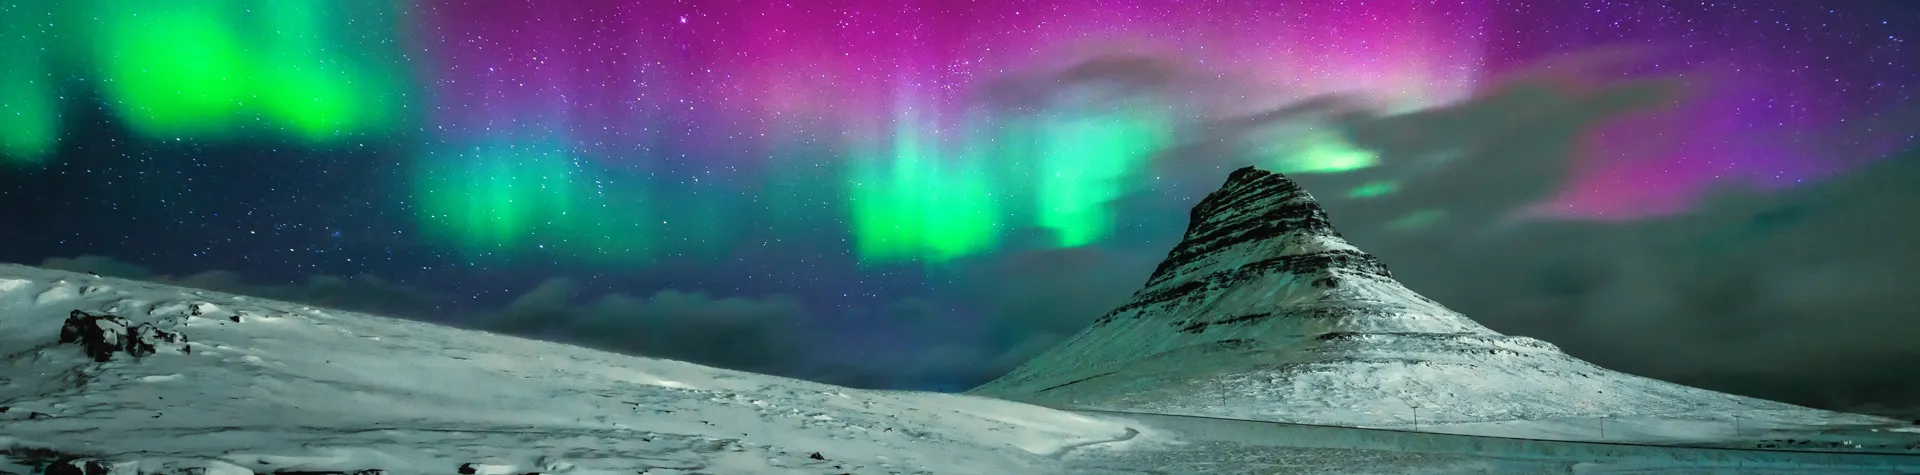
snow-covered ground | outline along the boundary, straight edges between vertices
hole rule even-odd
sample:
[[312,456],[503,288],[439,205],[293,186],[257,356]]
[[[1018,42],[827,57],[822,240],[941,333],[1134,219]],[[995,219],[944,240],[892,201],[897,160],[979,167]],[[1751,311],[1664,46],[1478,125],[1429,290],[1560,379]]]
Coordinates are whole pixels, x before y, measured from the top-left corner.
[[[1517,448],[1467,453],[1413,443],[1403,449],[1378,436],[1265,428],[1258,423],[1070,412],[967,395],[861,390],[598,351],[414,322],[134,281],[0,264],[0,473],[30,473],[55,460],[92,460],[110,475],[245,475],[265,473],[507,474],[1080,474],[1253,473],[1336,474],[1716,473],[1721,468],[1609,460],[1574,450]],[[141,357],[120,352],[99,363],[75,343],[58,343],[74,311],[126,317],[153,352]],[[1726,473],[1902,473],[1894,469],[1783,466]]]
[[[1138,435],[1121,422],[986,398],[936,393],[865,391],[663,360],[626,356],[543,342],[414,322],[134,281],[0,264],[0,433],[0,443],[18,464],[55,452],[137,465],[140,472],[185,473],[197,467],[211,474],[382,469],[390,473],[453,473],[464,463],[481,472],[787,474],[857,473],[1021,474],[1057,472],[1066,453]],[[73,310],[121,316],[188,339],[139,358],[122,353],[97,363],[76,344],[58,344],[63,324]]]
[[[1612,371],[1566,356],[1549,346],[1528,348],[1514,345],[1502,337],[1447,336],[1436,343],[1430,338],[1376,346],[1372,343],[1311,342],[1283,350],[1213,345],[1130,362],[1126,371],[1097,377],[1024,399],[1054,406],[1378,428],[1413,429],[1431,432],[1557,440],[1677,444],[1797,438],[1819,431],[1900,427],[1908,424],[1875,416],[1839,413],[1710,391]],[[1482,351],[1457,351],[1456,346],[1479,347]]]
[[1594,442],[1532,440],[1383,429],[1365,429],[1154,414],[1087,412],[1091,415],[1122,417],[1131,423],[1153,428],[1156,435],[1123,450],[1092,449],[1076,454],[1074,468],[1096,473],[1129,473],[1448,474],[1534,474],[1557,473],[1590,474],[1920,474],[1920,454],[1697,448]]

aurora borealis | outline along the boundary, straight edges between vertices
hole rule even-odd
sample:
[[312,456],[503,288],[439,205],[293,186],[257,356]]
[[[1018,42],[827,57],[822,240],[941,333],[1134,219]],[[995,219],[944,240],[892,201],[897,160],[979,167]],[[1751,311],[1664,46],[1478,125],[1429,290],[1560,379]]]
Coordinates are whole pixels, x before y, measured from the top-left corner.
[[[8,5],[8,73],[6,155],[15,163],[36,163],[49,154],[59,130],[62,78],[89,79],[126,127],[152,140],[245,141],[278,136],[316,144],[353,140],[422,140],[410,184],[420,227],[445,248],[490,255],[551,254],[646,259],[674,240],[730,241],[710,223],[695,232],[672,226],[678,191],[744,197],[741,181],[783,179],[755,174],[776,154],[804,148],[811,156],[793,158],[837,169],[839,204],[819,218],[844,222],[862,262],[938,261],[993,251],[1010,229],[1048,229],[1055,247],[1084,246],[1112,235],[1116,218],[1110,202],[1151,184],[1150,164],[1189,118],[1245,113],[1327,93],[1353,94],[1388,113],[1415,111],[1466,99],[1478,82],[1552,56],[1625,41],[1672,41],[1659,66],[1634,74],[1699,73],[1705,68],[1757,68],[1775,74],[1716,82],[1723,91],[1673,114],[1615,125],[1594,134],[1626,134],[1660,123],[1702,132],[1585,172],[1557,203],[1572,215],[1679,206],[1713,174],[1772,180],[1818,174],[1822,167],[1792,152],[1735,148],[1765,125],[1813,127],[1844,122],[1840,106],[1871,96],[1849,88],[1808,89],[1812,65],[1747,50],[1690,55],[1695,48],[1724,48],[1739,41],[1741,8],[1595,5],[1594,11],[1522,2],[1518,13],[1497,2],[1359,2],[1325,5],[1225,1],[1173,7],[1066,0],[1038,8],[1023,2],[973,2],[964,8],[896,2],[848,2],[812,9],[781,2],[694,2],[661,9],[625,1],[521,2],[95,1],[78,3],[26,2]],[[1373,166],[1377,153],[1352,144],[1336,126],[1274,127],[1244,146],[1265,166],[1291,173],[1338,173]],[[1140,72],[1048,69],[1115,54],[1172,56],[1202,65],[1220,91],[1139,90]],[[1533,16],[1550,13],[1633,23],[1552,49],[1527,40]],[[1731,35],[1697,38],[1702,18],[1717,18]],[[1390,193],[1390,180],[1350,190],[1355,197]],[[1023,76],[1012,105],[990,92]],[[1619,154],[1609,140],[1597,140],[1585,154]],[[1756,107],[1755,97],[1776,89],[1795,91]],[[1611,186],[1608,181],[1661,181],[1654,187]],[[1690,171],[1640,172],[1684,162]],[[749,216],[701,217],[753,223]]]
[[20,124],[7,132],[8,156],[16,160],[36,160],[47,153],[56,130],[60,79],[75,74],[92,79],[128,126],[149,137],[211,139],[246,133],[279,133],[311,141],[324,141],[363,129],[391,127],[402,114],[403,78],[397,76],[396,52],[383,48],[398,33],[378,19],[391,18],[390,5],[378,2],[188,0],[179,2],[105,1],[29,2],[8,5],[5,46],[9,54],[6,94],[9,119]]
[[[310,274],[373,275],[455,297],[435,311],[500,306],[547,278],[575,279],[584,292],[700,291],[726,298],[792,293],[818,314],[808,326],[862,328],[901,298],[983,322],[995,311],[950,295],[974,270],[1022,253],[1094,251],[1153,256],[1184,226],[1186,206],[1237,165],[1254,164],[1300,176],[1356,233],[1418,236],[1449,223],[1505,223],[1529,218],[1609,225],[1682,216],[1723,189],[1795,190],[1850,171],[1915,144],[1900,115],[1915,104],[1914,9],[1894,2],[1445,0],[1309,2],[1253,0],[1148,1],[420,0],[0,0],[0,176],[6,209],[24,226],[69,226],[45,236],[9,235],[9,260],[105,254],[177,275],[219,268],[278,281],[300,281]],[[1433,183],[1483,179],[1528,182],[1545,190],[1484,197]],[[913,338],[896,329],[841,337],[852,347]],[[1539,159],[1478,168],[1475,156],[1537,154]],[[1665,93],[1619,98],[1610,87],[1643,82]],[[943,337],[1008,339],[967,323]],[[1530,146],[1535,136],[1563,136],[1568,145]],[[1277,120],[1247,120],[1322,100]]]

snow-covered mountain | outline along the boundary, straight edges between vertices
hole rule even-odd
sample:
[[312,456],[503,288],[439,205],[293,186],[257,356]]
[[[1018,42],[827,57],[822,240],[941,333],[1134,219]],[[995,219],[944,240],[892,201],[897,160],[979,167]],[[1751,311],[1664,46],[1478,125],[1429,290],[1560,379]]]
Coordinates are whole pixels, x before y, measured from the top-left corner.
[[1053,406],[1371,427],[1418,427],[1423,430],[1545,438],[1668,441],[1731,438],[1741,431],[1800,429],[1816,426],[1896,423],[1882,418],[1824,411],[1693,388],[1611,371],[1561,353],[1556,346],[1536,339],[1499,334],[1397,283],[1382,262],[1344,242],[1314,198],[1285,176],[1248,167],[1234,171],[1223,186],[1194,207],[1185,236],[1132,299],[1057,346],[970,393]]
[[1099,445],[1124,445],[1139,432],[1117,422],[1011,402],[962,395],[858,390],[671,361],[625,356],[558,344],[157,284],[0,264],[0,456],[0,472],[23,472],[23,466],[84,457],[115,474],[351,473],[376,469],[391,473],[840,474],[915,473],[970,474],[1056,473],[1063,454]]

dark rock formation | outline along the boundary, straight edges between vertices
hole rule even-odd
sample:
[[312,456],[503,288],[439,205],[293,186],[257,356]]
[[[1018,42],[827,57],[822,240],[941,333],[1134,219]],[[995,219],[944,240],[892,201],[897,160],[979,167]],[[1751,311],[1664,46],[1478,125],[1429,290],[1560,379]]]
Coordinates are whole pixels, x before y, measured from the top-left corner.
[[468,463],[464,463],[458,467],[457,472],[462,475],[506,475],[526,472],[519,472],[515,467],[507,465],[473,462]]
[[51,463],[42,472],[47,475],[108,475],[113,467],[104,461],[91,459],[70,459]]
[[191,347],[186,337],[177,333],[163,331],[149,323],[134,324],[125,318],[112,315],[94,315],[75,309],[63,325],[59,341],[63,344],[71,343],[81,345],[85,354],[99,362],[111,361],[115,353],[125,353],[137,358],[153,354],[163,347],[177,348],[180,352],[191,353]]

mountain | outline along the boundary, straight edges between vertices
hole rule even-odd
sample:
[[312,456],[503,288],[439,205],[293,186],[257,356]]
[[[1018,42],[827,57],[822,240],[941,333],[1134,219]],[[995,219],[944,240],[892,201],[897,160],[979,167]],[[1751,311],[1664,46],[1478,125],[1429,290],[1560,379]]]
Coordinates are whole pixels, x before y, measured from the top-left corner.
[[1543,340],[1497,333],[1399,284],[1380,260],[1346,243],[1314,198],[1286,176],[1248,167],[1233,171],[1223,186],[1194,206],[1185,236],[1132,299],[1057,346],[969,393],[1058,407],[1192,415],[1260,420],[1579,440],[1695,441],[1765,431],[1896,423],[1882,418],[1825,411],[1704,390],[1611,371],[1572,357]]
[[68,467],[76,474],[433,473],[492,474],[550,473],[957,474],[1056,473],[1064,453],[1132,439],[1138,432],[1117,422],[1001,400],[946,394],[859,390],[393,319],[150,283],[0,264],[0,473],[39,473],[29,466]]

